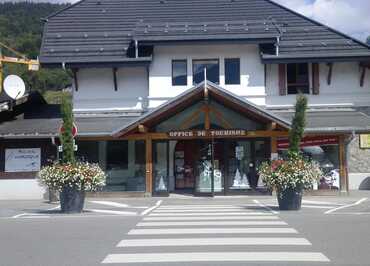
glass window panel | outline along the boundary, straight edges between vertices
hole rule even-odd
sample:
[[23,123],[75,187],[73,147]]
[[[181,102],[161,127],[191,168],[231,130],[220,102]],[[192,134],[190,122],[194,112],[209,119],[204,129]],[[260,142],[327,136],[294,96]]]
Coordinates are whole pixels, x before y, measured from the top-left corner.
[[153,149],[154,173],[154,191],[158,193],[168,192],[168,187],[169,165],[168,142],[154,142],[153,145],[154,145]]
[[95,141],[77,141],[78,150],[77,150],[76,154],[76,158],[80,161],[82,161],[92,163],[98,163],[99,161],[99,142]]
[[173,60],[172,63],[172,85],[175,86],[186,86],[187,84],[187,61],[185,60]]
[[197,173],[196,191],[200,193],[211,193],[212,191],[212,144],[209,142],[202,141],[200,142],[199,143],[199,158],[196,163]]
[[303,63],[299,64],[288,64],[287,67],[287,76],[288,94],[296,94],[301,93],[308,94],[309,92],[309,77],[308,64],[306,63]]
[[[303,147],[301,150],[305,157],[314,161],[319,164],[323,174],[318,183],[314,185],[313,190],[340,190],[340,178],[339,149],[339,145],[322,145],[320,146],[315,146]],[[282,158],[288,158],[288,150],[279,150],[279,156]]]
[[250,189],[251,183],[255,180],[251,180],[253,172],[250,170],[254,168],[252,154],[252,141],[235,141],[230,143],[228,153],[228,170],[227,174],[229,189],[232,191],[236,191],[241,190]]
[[125,191],[138,192],[136,191],[145,192],[145,162],[135,159],[145,153],[145,148],[144,141],[107,141],[105,147],[105,153],[103,149],[104,145],[102,145],[101,156],[106,158],[106,172],[107,174],[106,191]]
[[108,141],[107,144],[107,169],[109,170],[117,168],[127,169],[128,165],[128,141]]
[[204,81],[204,69],[208,70],[207,71],[207,80],[208,80],[216,84],[219,84],[219,61],[217,60],[193,60],[193,82],[194,84],[198,84]]
[[238,58],[234,59],[225,59],[225,84],[240,84],[240,59]]

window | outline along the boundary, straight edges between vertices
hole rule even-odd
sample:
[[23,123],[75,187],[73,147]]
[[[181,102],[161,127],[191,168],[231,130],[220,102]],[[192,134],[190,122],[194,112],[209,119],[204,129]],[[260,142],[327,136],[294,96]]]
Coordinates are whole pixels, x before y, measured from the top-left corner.
[[287,82],[288,94],[294,94],[303,93],[308,94],[309,92],[309,77],[308,64],[306,63],[302,63],[298,64],[288,64],[287,67]]
[[187,84],[187,60],[173,60],[172,63],[172,85],[175,86],[186,86]]
[[208,80],[216,84],[219,84],[219,61],[217,60],[193,60],[193,85],[198,84],[204,81],[204,69],[208,70],[207,71],[207,80]]
[[229,84],[231,85],[236,84],[240,84],[240,59],[238,58],[234,59],[225,59],[225,84]]
[[127,169],[128,167],[128,141],[108,141],[107,144],[107,170],[122,169]]

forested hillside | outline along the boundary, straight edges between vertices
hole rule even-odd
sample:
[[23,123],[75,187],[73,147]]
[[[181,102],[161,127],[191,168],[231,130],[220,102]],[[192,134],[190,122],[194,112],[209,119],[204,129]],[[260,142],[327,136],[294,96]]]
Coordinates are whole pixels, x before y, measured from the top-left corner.
[[[24,2],[20,3],[0,3],[0,42],[1,42],[13,48],[19,52],[25,55],[32,60],[38,56],[41,42],[43,27],[43,23],[41,19],[65,7],[65,5],[45,3],[37,3]],[[12,74],[18,74],[24,79],[30,89],[44,92],[47,90],[57,90],[62,89],[70,83],[70,76],[62,70],[56,70],[42,69],[37,72],[29,72],[25,66],[10,64],[4,65],[5,75]],[[3,54],[15,56],[4,49],[2,49]]]

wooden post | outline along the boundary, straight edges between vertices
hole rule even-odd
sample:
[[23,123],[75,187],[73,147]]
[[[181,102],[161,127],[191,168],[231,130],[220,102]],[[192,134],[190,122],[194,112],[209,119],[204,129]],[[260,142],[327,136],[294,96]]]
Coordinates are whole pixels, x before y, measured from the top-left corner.
[[273,157],[275,156],[274,155],[278,153],[278,149],[277,138],[275,137],[271,137],[271,159],[277,159]]
[[345,139],[345,135],[341,135],[339,138],[339,154],[340,174],[340,188],[341,192],[348,192],[348,182],[347,167],[346,154]]
[[153,165],[152,158],[153,160],[152,151],[152,139],[150,138],[146,138],[146,192],[152,194],[153,182]]
[[204,108],[205,118],[205,129],[208,130],[209,130],[211,126],[210,115],[210,109],[208,105],[207,104]]

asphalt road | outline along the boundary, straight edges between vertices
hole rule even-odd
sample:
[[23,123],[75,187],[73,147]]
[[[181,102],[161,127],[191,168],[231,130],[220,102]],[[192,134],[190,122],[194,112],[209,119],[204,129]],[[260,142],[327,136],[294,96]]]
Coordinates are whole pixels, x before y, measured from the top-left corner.
[[370,265],[370,198],[366,194],[358,197],[306,197],[300,212],[281,212],[276,209],[276,200],[272,197],[224,197],[211,199],[197,198],[188,198],[106,199],[88,199],[85,213],[78,215],[63,215],[58,212],[58,206],[36,201],[0,201],[0,266],[24,266],[127,265],[269,265]]

